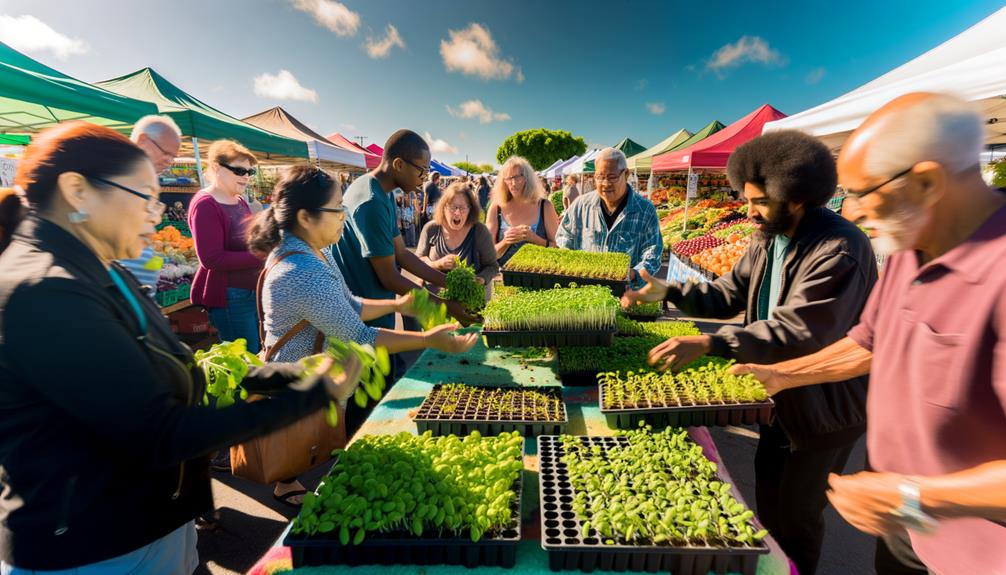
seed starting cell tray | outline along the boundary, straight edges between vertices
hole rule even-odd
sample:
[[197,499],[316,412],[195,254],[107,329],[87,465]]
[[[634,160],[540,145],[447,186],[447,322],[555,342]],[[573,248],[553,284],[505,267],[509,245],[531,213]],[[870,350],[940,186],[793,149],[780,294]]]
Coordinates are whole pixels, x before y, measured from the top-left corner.
[[557,330],[541,331],[502,331],[482,330],[488,347],[550,347],[573,346],[603,346],[612,345],[615,329],[604,331],[561,331]]
[[504,269],[502,272],[504,285],[536,289],[553,289],[558,283],[562,288],[573,282],[579,286],[590,285],[603,285],[609,287],[615,296],[620,296],[624,294],[628,280],[628,272],[625,280],[615,280],[533,272],[511,271]]
[[585,387],[598,385],[598,381],[597,376],[599,372],[592,370],[581,370],[579,371],[559,371],[558,375],[563,385],[570,387]]
[[[567,465],[561,461],[564,452],[559,436],[538,436],[538,444],[542,547],[549,553],[549,566],[552,571],[577,570],[590,573],[596,569],[622,571],[670,572],[674,575],[705,575],[710,572],[719,574],[734,573],[756,575],[759,557],[770,552],[764,541],[755,546],[720,547],[664,544],[640,545],[621,542],[606,546],[593,528],[586,538],[582,533],[582,524],[572,506],[576,493],[569,480]],[[580,439],[607,450],[625,442],[625,438],[607,437],[581,437]]]
[[[546,434],[555,435],[564,433],[568,422],[566,410],[561,397],[561,389],[557,386],[526,388],[512,386],[482,387],[471,387],[472,393],[457,403],[456,408],[448,412],[443,411],[446,401],[442,391],[443,385],[438,383],[427,396],[414,418],[419,434],[429,430],[436,436],[453,434],[463,436],[477,430],[485,436],[515,431],[528,438]],[[479,407],[477,393],[496,390],[531,391],[543,393],[558,401],[558,413],[550,415],[532,414],[528,417],[520,417],[524,410],[532,402],[519,397],[513,399],[510,405],[500,411],[486,406]]]
[[636,429],[642,421],[656,428],[665,427],[713,426],[771,424],[774,419],[774,402],[770,398],[763,402],[751,403],[732,403],[708,405],[661,406],[615,409],[605,408],[605,385],[600,383],[598,396],[601,413],[605,416],[609,427],[623,429]]
[[517,495],[511,506],[512,518],[509,526],[497,532],[488,532],[477,542],[472,542],[467,533],[461,537],[447,531],[442,538],[429,530],[419,537],[407,532],[390,532],[382,534],[369,534],[360,545],[342,545],[337,537],[326,538],[315,535],[310,538],[302,538],[289,533],[282,544],[290,547],[294,567],[328,565],[392,565],[397,564],[420,565],[461,565],[471,568],[486,566],[510,569],[515,566],[517,546],[521,538],[521,507],[523,476],[523,470],[512,488]]

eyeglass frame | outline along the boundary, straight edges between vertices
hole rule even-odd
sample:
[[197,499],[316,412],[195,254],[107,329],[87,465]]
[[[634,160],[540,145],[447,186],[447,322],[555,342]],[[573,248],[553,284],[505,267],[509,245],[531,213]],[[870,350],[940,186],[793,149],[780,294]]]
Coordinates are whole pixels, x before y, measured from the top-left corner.
[[424,168],[408,160],[403,157],[399,157],[402,161],[416,169],[419,170],[419,175],[420,179],[424,179],[432,172],[432,167],[428,168]]
[[94,176],[85,176],[87,179],[97,181],[116,188],[138,197],[146,201],[146,211],[151,214],[155,215],[162,214],[166,208],[166,204],[153,195],[143,193],[113,181],[107,179]]
[[599,178],[596,172],[593,177],[595,182],[599,182],[604,181],[612,184],[616,182],[624,175],[628,172],[627,168],[621,171],[613,180],[610,176],[603,178]]
[[335,208],[321,207],[315,208],[315,211],[325,212],[332,213],[341,214],[345,215],[348,209],[344,206],[342,206]]
[[176,155],[169,152],[159,145],[154,138],[147,136],[147,140],[153,144],[160,152],[166,156],[170,156],[173,160],[176,156]]
[[[255,176],[257,172],[257,168],[253,167],[249,168],[244,168],[232,166],[222,163],[218,163],[218,165],[228,170],[234,175],[238,177],[251,177]],[[237,173],[237,169],[247,173],[243,174]]]
[[861,192],[857,192],[852,190],[846,190],[846,195],[851,198],[857,201],[881,188],[886,185],[895,181],[903,177],[911,172],[915,166],[913,165],[879,184]]

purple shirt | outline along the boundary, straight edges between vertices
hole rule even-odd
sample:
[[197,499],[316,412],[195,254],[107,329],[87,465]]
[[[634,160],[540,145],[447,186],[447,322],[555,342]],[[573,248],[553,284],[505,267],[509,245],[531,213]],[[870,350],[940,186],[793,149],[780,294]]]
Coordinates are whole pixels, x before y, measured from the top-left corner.
[[[219,204],[229,221],[228,234],[224,239],[224,250],[236,252],[248,252],[247,231],[252,214],[248,205],[243,200],[235,204]],[[256,290],[260,267],[229,270],[227,277],[227,287],[253,291]]]
[[[867,434],[870,465],[879,471],[922,476],[942,475],[970,468],[987,462],[1006,459],[1006,251],[1006,206],[992,215],[969,239],[945,254],[921,267],[916,251],[901,251],[889,258],[881,278],[870,297],[859,323],[847,334],[861,346],[873,352],[867,408]],[[942,519],[936,533],[926,536],[910,531],[915,551],[931,570],[946,575],[981,573],[1006,573],[1006,528],[983,519]]]

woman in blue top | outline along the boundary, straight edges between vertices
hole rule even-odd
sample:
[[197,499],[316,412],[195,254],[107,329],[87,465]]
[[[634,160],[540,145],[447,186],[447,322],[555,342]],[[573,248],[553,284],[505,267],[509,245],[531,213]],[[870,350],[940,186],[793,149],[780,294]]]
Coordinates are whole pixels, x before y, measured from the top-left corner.
[[[391,353],[432,348],[451,353],[463,352],[474,346],[478,334],[453,335],[459,324],[442,325],[424,332],[419,332],[369,327],[364,322],[387,314],[400,313],[411,316],[411,294],[392,300],[373,300],[356,297],[350,291],[332,255],[330,246],[339,241],[345,220],[341,186],[325,172],[312,166],[295,166],[287,171],[276,185],[271,208],[257,215],[249,232],[249,248],[255,252],[268,255],[260,294],[265,335],[262,348],[271,354],[270,361],[296,361],[317,352],[321,336],[385,347]],[[274,495],[294,505],[290,498],[304,494],[301,488],[289,489],[293,482],[286,481],[287,489],[278,487]],[[306,325],[280,347],[274,348],[279,340],[303,321]],[[358,414],[349,413],[343,420],[354,420]]]
[[493,190],[493,202],[487,213],[486,223],[495,242],[496,251],[500,266],[504,265],[523,244],[530,243],[546,247],[555,246],[555,235],[559,225],[559,217],[553,205],[546,198],[540,182],[533,169],[526,159],[514,155],[505,162]]

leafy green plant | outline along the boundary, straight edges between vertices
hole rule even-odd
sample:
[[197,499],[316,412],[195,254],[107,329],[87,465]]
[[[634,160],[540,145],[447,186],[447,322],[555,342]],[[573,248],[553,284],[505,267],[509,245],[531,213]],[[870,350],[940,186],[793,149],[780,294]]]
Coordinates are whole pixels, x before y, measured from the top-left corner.
[[600,537],[604,544],[736,547],[754,546],[769,533],[752,525],[754,514],[732,495],[732,486],[717,478],[717,465],[703,455],[702,447],[690,441],[686,430],[669,428],[654,434],[648,426],[637,430],[614,432],[625,441],[605,447],[587,437],[561,436],[562,460],[566,465],[575,496],[572,505],[581,522],[581,532],[584,537]]
[[563,191],[564,190],[560,189],[550,194],[549,199],[556,211],[559,216],[561,217],[565,208],[564,209],[563,202]]
[[663,307],[661,302],[651,302],[649,303],[636,303],[626,309],[622,310],[622,314],[627,316],[654,317],[661,317],[663,314]]
[[641,371],[647,369],[647,359],[649,351],[654,347],[662,343],[663,339],[657,336],[648,335],[640,337],[617,337],[610,346],[578,346],[561,347],[557,349],[558,361],[558,371],[562,373],[621,371]]
[[428,403],[431,407],[431,418],[436,419],[440,416],[449,416],[461,411],[475,410],[477,417],[493,418],[498,421],[561,421],[565,412],[559,393],[549,393],[542,389],[506,387],[491,387],[473,386],[457,383],[441,384],[432,391],[424,402],[424,406]]
[[488,303],[483,311],[484,329],[496,331],[525,331],[558,330],[584,331],[589,330],[614,330],[619,303],[605,286],[583,286],[517,293],[502,299],[494,299]]
[[473,541],[479,541],[484,534],[498,532],[510,525],[514,518],[513,504],[519,496],[513,489],[523,469],[523,439],[518,433],[505,433],[495,437],[483,437],[476,431],[462,439],[455,436],[435,437],[429,432],[416,436],[403,432],[396,435],[362,437],[338,454],[338,459],[315,492],[306,495],[301,510],[292,527],[292,534],[336,538],[342,545],[361,544],[368,535],[422,536],[424,532],[435,532],[440,536],[468,536]]
[[726,372],[734,362],[715,357],[706,357],[694,362],[678,373],[667,372],[659,373],[648,371],[608,371],[598,375],[599,382],[603,387],[604,409],[622,409],[700,405],[751,403],[764,402],[768,397],[764,386],[752,375],[733,375]]
[[693,322],[675,321],[640,322],[619,316],[616,320],[616,324],[619,335],[626,336],[655,336],[664,339],[682,336],[701,335],[700,331]]
[[462,303],[470,313],[479,313],[485,307],[485,287],[477,281],[474,269],[461,259],[455,257],[455,267],[446,274],[446,290],[440,295],[444,298]]
[[550,274],[616,281],[623,281],[627,280],[631,260],[627,254],[611,252],[598,253],[543,247],[532,244],[524,244],[504,266],[505,271],[511,271]]
[[[386,388],[386,378],[390,373],[390,355],[385,347],[375,347],[369,344],[361,345],[352,341],[347,343],[335,338],[329,338],[323,355],[309,356],[299,361],[306,371],[314,371],[325,355],[334,359],[337,368],[352,355],[356,355],[361,364],[360,383],[354,393],[354,401],[360,408],[365,408],[368,403],[368,398],[378,402]],[[327,416],[328,423],[334,428],[338,423],[338,411],[335,402],[330,401]]]
[[424,330],[428,330],[448,322],[447,308],[444,303],[432,300],[428,291],[421,288],[412,289],[413,301],[412,307],[415,318]]
[[204,404],[209,404],[209,397],[215,397],[218,409],[235,404],[235,394],[238,394],[241,400],[247,399],[248,393],[240,384],[248,373],[250,366],[262,366],[263,362],[254,354],[248,352],[246,340],[238,339],[232,342],[223,342],[215,344],[205,351],[201,350],[195,352],[194,357],[196,365],[203,372],[206,383],[206,389],[203,399]]

